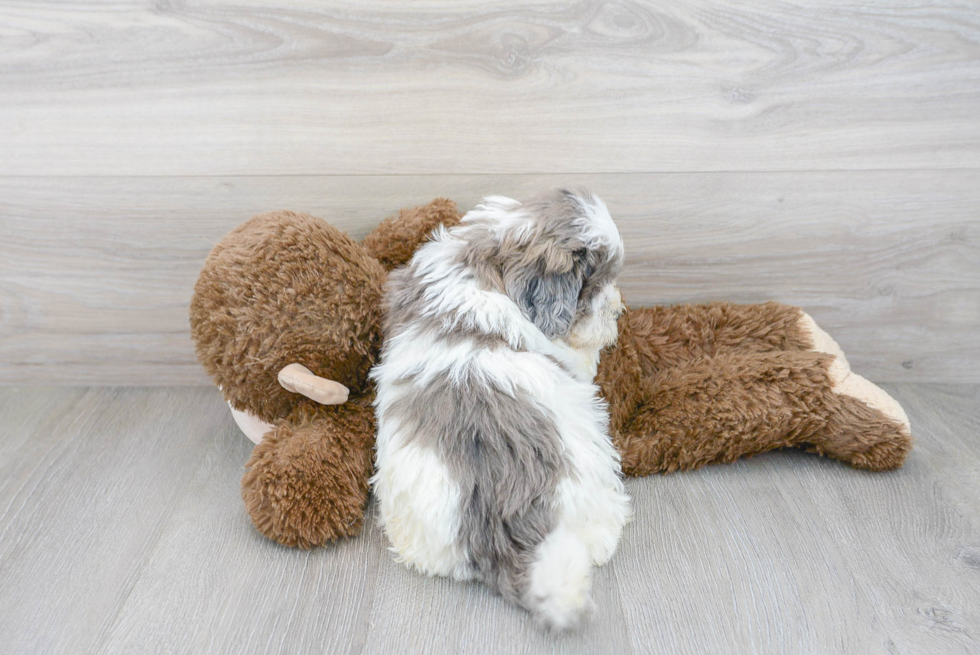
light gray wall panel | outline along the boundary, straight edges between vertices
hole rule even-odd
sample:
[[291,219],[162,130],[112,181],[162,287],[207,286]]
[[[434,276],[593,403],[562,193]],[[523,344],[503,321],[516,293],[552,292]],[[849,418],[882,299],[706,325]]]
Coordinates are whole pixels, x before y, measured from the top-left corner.
[[194,358],[187,322],[187,307],[198,271],[212,245],[234,226],[256,213],[284,207],[311,212],[360,237],[399,207],[447,195],[469,209],[486,193],[504,193],[520,197],[559,183],[586,183],[607,200],[627,243],[628,260],[622,286],[631,305],[713,301],[758,302],[772,299],[804,306],[841,343],[856,370],[875,380],[978,381],[980,357],[980,181],[974,171],[868,171],[864,172],[644,174],[559,176],[358,176],[190,178],[0,178],[0,266],[2,322],[0,337],[0,379],[7,381],[113,384],[166,384],[207,383]]
[[0,50],[0,175],[126,175],[551,173],[978,167],[980,163],[980,5],[955,0],[871,2],[840,0],[740,3],[727,0],[668,2],[561,2],[525,0],[405,3],[392,0],[197,2],[19,2],[0,7],[5,46]]

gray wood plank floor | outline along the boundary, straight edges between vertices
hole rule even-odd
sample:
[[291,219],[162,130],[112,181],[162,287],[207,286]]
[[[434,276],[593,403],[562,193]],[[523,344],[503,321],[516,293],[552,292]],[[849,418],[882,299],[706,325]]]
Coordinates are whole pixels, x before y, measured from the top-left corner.
[[980,653],[980,385],[887,385],[908,410],[918,442],[905,468],[888,474],[866,474],[805,453],[786,451],[696,472],[628,481],[636,512],[615,558],[594,579],[597,614],[583,632],[555,637],[540,632],[526,615],[480,587],[421,577],[394,563],[373,521],[361,537],[309,552],[281,548],[254,532],[241,505],[238,482],[251,446],[234,426],[216,390],[200,388],[0,388],[0,645],[10,653],[404,653],[600,653]]

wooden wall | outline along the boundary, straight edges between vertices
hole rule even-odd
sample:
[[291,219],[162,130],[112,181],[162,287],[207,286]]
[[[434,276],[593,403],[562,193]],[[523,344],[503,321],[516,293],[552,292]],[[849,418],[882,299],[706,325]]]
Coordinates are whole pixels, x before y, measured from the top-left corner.
[[63,384],[207,384],[194,358],[185,317],[191,288],[207,251],[224,233],[253,214],[277,208],[311,211],[360,236],[398,207],[446,195],[468,209],[485,193],[525,195],[559,183],[584,183],[604,197],[621,226],[629,255],[622,288],[632,304],[775,299],[804,306],[842,344],[856,370],[878,381],[980,381],[980,9],[974,2],[842,2],[837,0],[749,3],[715,0],[666,2],[396,1],[243,0],[78,2],[10,1],[0,5],[0,381]]

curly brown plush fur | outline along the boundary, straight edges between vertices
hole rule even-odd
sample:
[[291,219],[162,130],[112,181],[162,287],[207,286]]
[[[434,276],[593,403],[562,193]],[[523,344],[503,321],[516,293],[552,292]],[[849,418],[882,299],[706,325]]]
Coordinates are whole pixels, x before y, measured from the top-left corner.
[[[373,391],[365,375],[376,360],[381,336],[381,291],[387,271],[404,264],[436,225],[454,226],[461,218],[453,201],[439,199],[388,218],[360,245],[325,222],[305,214],[279,212],[258,216],[230,233],[210,254],[198,281],[191,307],[191,325],[199,359],[233,406],[275,425],[253,452],[242,481],[243,500],[258,530],[282,544],[307,548],[360,532],[371,472],[374,438]],[[885,470],[901,466],[912,444],[906,424],[845,392],[841,379],[843,356],[819,352],[804,324],[802,310],[777,303],[742,305],[718,303],[630,310],[620,318],[617,346],[602,355],[596,380],[609,405],[611,433],[628,476],[695,468],[786,447],[801,447],[867,470]],[[293,361],[350,388],[350,398],[345,405],[323,406],[278,386],[276,373]]]
[[318,411],[302,406],[278,424],[254,449],[242,480],[242,495],[247,509],[259,531],[282,544],[307,549],[339,537],[358,534],[361,530],[364,508],[368,495],[368,483],[373,467],[373,448],[375,429],[374,413],[372,406],[350,402]]
[[829,371],[834,356],[811,351],[814,345],[802,328],[802,309],[775,303],[744,305],[716,303],[632,310],[621,316],[619,343],[600,360],[597,382],[610,405],[612,437],[622,455],[624,473],[634,476],[696,468],[710,463],[725,462],[783,447],[800,447],[841,460],[853,467],[885,471],[902,465],[912,443],[906,426],[856,398],[840,393]]
[[292,212],[261,214],[232,231],[212,250],[197,281],[191,307],[191,329],[199,360],[236,409],[247,410],[271,424],[307,400],[282,388],[275,378],[282,367],[296,361],[323,376],[346,385],[354,395],[367,391],[367,376],[380,342],[380,300],[386,272],[360,245],[319,218]]
[[398,215],[387,218],[370,234],[363,240],[363,246],[368,253],[376,258],[388,272],[407,264],[422,241],[419,235],[427,235],[438,226],[453,227],[459,223],[460,216],[455,201],[439,198],[423,206],[401,209]]
[[[373,389],[366,376],[376,359],[381,341],[381,293],[388,268],[402,264],[437,224],[456,225],[460,217],[454,202],[439,198],[425,206],[399,212],[359,244],[324,221],[309,215],[285,211],[259,215],[229,233],[211,252],[196,284],[190,311],[191,330],[199,360],[232,406],[275,426],[253,450],[242,483],[242,497],[256,527],[268,537],[286,545],[307,548],[360,531],[371,471],[374,436]],[[345,405],[325,406],[279,386],[277,372],[292,362],[348,387],[351,395]]]

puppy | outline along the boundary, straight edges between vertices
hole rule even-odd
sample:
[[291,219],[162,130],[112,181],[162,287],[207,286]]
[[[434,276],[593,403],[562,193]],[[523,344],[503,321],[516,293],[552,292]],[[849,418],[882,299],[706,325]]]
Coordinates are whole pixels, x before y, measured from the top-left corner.
[[631,510],[622,485],[619,457],[609,439],[606,407],[592,382],[601,350],[615,342],[623,305],[615,282],[623,263],[623,242],[603,202],[589,192],[560,190],[524,203],[501,197],[488,197],[455,228],[438,230],[405,267],[390,274],[386,291],[386,335],[381,361],[371,372],[377,387],[377,470],[371,484],[380,504],[380,520],[399,560],[426,574],[479,581],[528,610],[550,629],[575,627],[590,608],[591,568],[611,559]]

